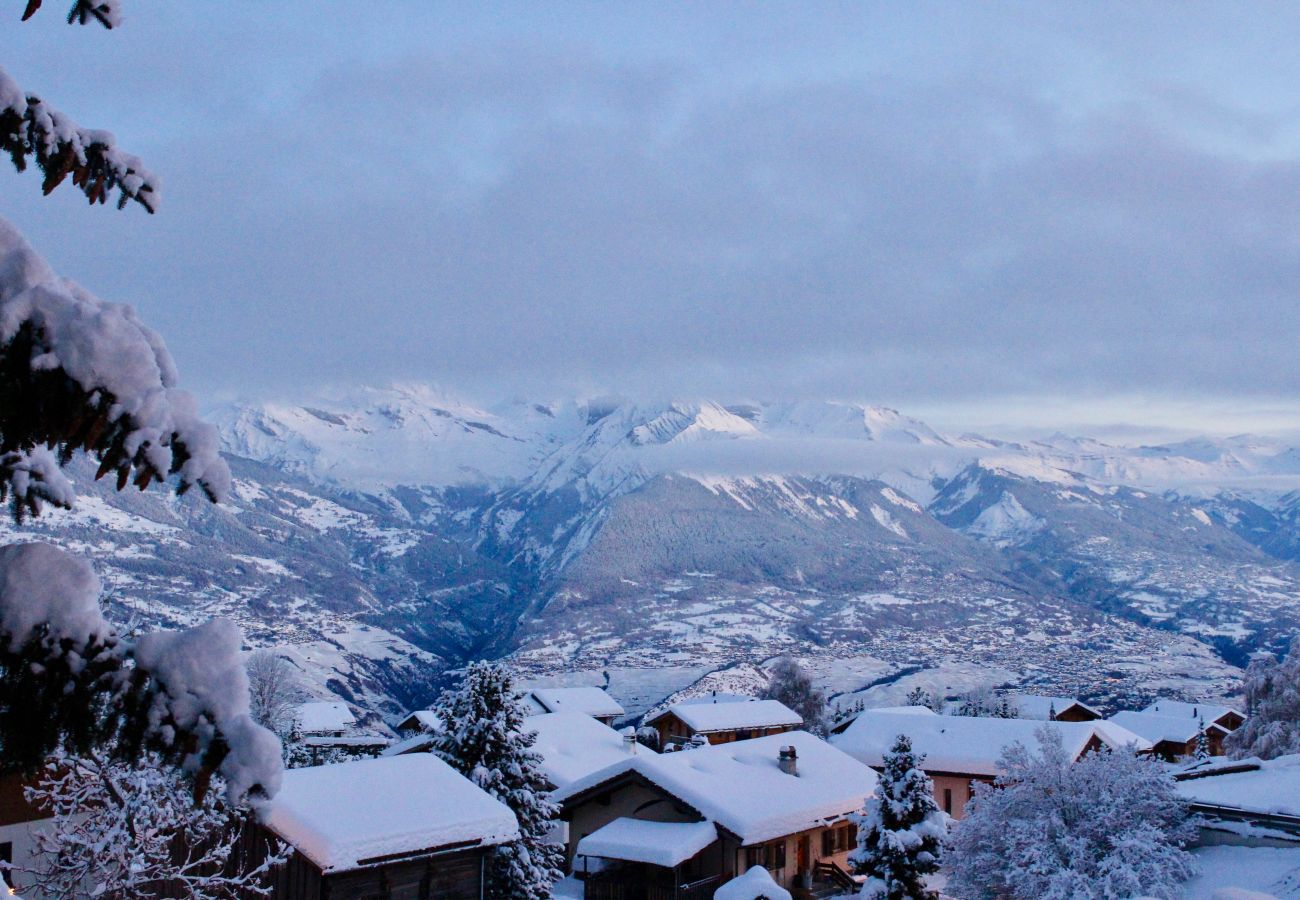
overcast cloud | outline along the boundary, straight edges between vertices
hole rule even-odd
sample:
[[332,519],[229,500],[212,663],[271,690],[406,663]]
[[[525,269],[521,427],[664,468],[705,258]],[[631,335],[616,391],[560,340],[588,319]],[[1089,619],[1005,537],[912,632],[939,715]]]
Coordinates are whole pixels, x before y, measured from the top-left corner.
[[880,4],[494,5],[338,2],[189,4],[128,0],[126,25],[112,35],[63,25],[57,8],[5,26],[3,65],[18,81],[89,126],[110,128],[164,178],[160,214],[85,208],[68,188],[44,200],[33,174],[0,173],[7,214],[60,269],[107,298],[133,302],[169,342],[188,384],[212,396],[417,377],[475,393],[547,396],[576,391],[852,398],[995,419],[1011,406],[1038,408],[1048,425],[1076,400],[1117,414],[1164,402],[1191,417],[1253,405],[1290,415],[1300,379],[1295,360],[1300,328],[1300,70],[1292,42],[1300,20],[1282,5],[1200,7],[1192,4]]

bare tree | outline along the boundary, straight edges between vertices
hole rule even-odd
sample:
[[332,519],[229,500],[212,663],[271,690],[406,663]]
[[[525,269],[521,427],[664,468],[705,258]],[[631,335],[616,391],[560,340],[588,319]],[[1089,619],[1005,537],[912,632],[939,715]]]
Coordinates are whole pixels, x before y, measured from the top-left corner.
[[270,650],[262,649],[251,654],[246,665],[248,674],[250,695],[250,714],[255,722],[278,735],[283,740],[287,739],[294,726],[294,713],[304,696],[295,670],[287,660]]

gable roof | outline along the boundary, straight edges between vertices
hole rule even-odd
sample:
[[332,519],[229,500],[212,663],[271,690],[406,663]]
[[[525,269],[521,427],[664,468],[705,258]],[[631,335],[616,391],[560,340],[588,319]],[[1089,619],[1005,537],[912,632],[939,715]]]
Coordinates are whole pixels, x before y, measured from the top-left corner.
[[543,712],[577,712],[596,717],[617,717],[625,714],[625,709],[602,688],[591,686],[582,687],[538,688],[530,690],[530,697]]
[[576,849],[577,855],[646,863],[667,868],[672,868],[693,857],[717,840],[718,836],[716,828],[712,822],[662,822],[620,817],[580,839]]
[[695,732],[705,734],[744,729],[775,727],[797,727],[804,723],[801,716],[776,700],[752,700],[748,701],[702,702],[677,703],[646,720],[646,724],[650,724],[670,714],[674,715]]
[[428,732],[440,732],[443,726],[440,718],[435,711],[428,709],[410,711],[396,726],[400,729],[417,729]]
[[305,733],[346,730],[356,724],[356,720],[346,703],[339,701],[314,701],[299,705],[297,712],[298,728]]
[[1173,717],[1182,717],[1194,719],[1204,718],[1207,724],[1215,721],[1230,713],[1235,714],[1244,718],[1244,714],[1237,710],[1227,706],[1203,703],[1192,703],[1184,701],[1162,698],[1150,704],[1142,711],[1143,713]]
[[929,716],[906,712],[867,709],[843,733],[832,736],[832,744],[868,765],[879,767],[899,734],[907,734],[911,739],[914,751],[926,755],[922,765],[925,770],[994,777],[1001,771],[999,760],[1005,747],[1018,742],[1030,748],[1037,747],[1036,731],[1043,727],[1060,732],[1066,752],[1075,760],[1084,752],[1094,737],[1113,750],[1134,743],[1140,749],[1149,749],[1150,744],[1141,737],[1113,724],[1102,725],[1098,722],[1068,722],[938,715]]
[[[587,714],[576,712],[559,712],[526,717],[523,730],[536,732],[537,736],[533,749],[543,758],[540,768],[550,783],[557,788],[566,786],[572,782],[630,757],[623,735]],[[651,749],[639,745],[634,748],[637,754],[654,754]]]
[[[628,774],[639,776],[698,811],[702,816],[739,838],[742,845],[749,845],[796,833],[857,811],[876,788],[877,777],[872,770],[813,735],[798,731],[659,755],[639,754],[574,782],[552,795],[557,802],[572,801]],[[797,755],[797,775],[786,774],[777,766],[780,748],[793,745]]]
[[344,871],[376,863],[390,856],[430,851],[453,845],[495,845],[517,839],[519,832],[513,812],[432,754],[417,754],[387,758],[368,759],[285,771],[281,789],[270,803],[265,824],[325,872]]
[[[1141,736],[1152,743],[1165,742],[1186,743],[1196,739],[1200,731],[1199,718],[1180,717],[1133,711],[1122,711],[1112,716],[1108,721]],[[1226,730],[1206,719],[1206,731],[1213,729],[1226,733]]]
[[1265,761],[1253,759],[1212,762],[1210,768],[1201,768],[1178,776],[1178,792],[1194,803],[1258,813],[1300,817],[1300,753]]
[[1022,694],[1016,697],[1015,704],[1021,718],[1045,721],[1049,720],[1052,711],[1059,715],[1072,707],[1077,706],[1099,718],[1103,717],[1101,713],[1093,707],[1083,703],[1076,698],[1057,696]]

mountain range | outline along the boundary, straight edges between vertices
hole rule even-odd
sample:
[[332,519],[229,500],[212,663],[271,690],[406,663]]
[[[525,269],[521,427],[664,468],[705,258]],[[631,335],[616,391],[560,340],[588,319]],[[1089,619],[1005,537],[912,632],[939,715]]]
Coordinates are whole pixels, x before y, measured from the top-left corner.
[[1282,441],[1249,436],[1124,447],[1065,434],[1030,443],[943,433],[892,409],[847,402],[748,403],[631,401],[615,398],[475,405],[431,387],[410,385],[288,403],[233,404],[213,411],[235,477],[232,497],[220,506],[157,492],[116,494],[78,460],[71,472],[82,493],[75,508],[7,529],[12,537],[56,540],[92,557],[109,590],[109,607],[129,627],[152,627],[227,614],[242,623],[251,644],[275,646],[298,666],[313,693],[333,693],[387,715],[429,701],[453,669],[479,656],[508,656],[530,678],[604,678],[651,702],[718,668],[795,652],[845,694],[891,672],[974,666],[1026,687],[1117,703],[1170,692],[1190,697],[1224,696],[1251,651],[1279,648],[1300,623],[1300,451]]

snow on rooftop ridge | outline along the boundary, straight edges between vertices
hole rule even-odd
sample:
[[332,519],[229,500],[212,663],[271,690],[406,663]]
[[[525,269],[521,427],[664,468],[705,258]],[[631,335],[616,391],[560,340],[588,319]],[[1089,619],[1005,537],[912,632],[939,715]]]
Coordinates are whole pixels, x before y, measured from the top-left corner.
[[690,859],[716,841],[719,836],[713,822],[659,822],[620,817],[582,838],[577,845],[577,854],[592,857],[646,863],[667,868],[672,868]]
[[[554,793],[553,798],[561,802],[631,772],[636,773],[697,810],[701,815],[740,838],[742,844],[754,844],[806,830],[844,817],[859,810],[876,788],[877,776],[870,768],[807,732],[796,731],[660,755],[640,754],[587,776]],[[794,746],[797,756],[797,775],[784,774],[777,763],[781,748]]]
[[[1219,766],[1226,770],[1219,775],[1211,771],[1178,781],[1178,793],[1195,803],[1233,808],[1251,812],[1292,816],[1300,816],[1300,753],[1264,761],[1253,759],[1226,761]],[[1258,766],[1248,771],[1233,770],[1246,766]]]
[[1061,733],[1064,748],[1071,758],[1079,757],[1095,738],[1114,750],[1132,744],[1145,750],[1143,738],[1114,725],[1098,727],[1097,721],[1076,723],[988,717],[931,716],[866,709],[845,731],[830,738],[833,745],[869,766],[880,766],[898,735],[906,734],[912,741],[914,751],[925,756],[925,770],[994,777],[1002,771],[999,762],[1005,748],[1017,742],[1029,748],[1037,747],[1037,730],[1046,727]]
[[1163,698],[1155,701],[1142,710],[1143,713],[1174,717],[1203,718],[1207,724],[1230,713],[1242,715],[1240,711],[1228,706],[1209,703],[1199,703]]
[[518,839],[519,831],[513,812],[430,753],[404,755],[289,770],[265,820],[268,827],[326,872],[347,871],[378,857],[432,850],[465,841],[492,846]]
[[[1183,743],[1195,739],[1200,732],[1200,720],[1181,716],[1174,716],[1126,710],[1115,714],[1106,721],[1123,728],[1153,743],[1164,741]],[[1207,729],[1216,727],[1211,720],[1207,719],[1205,724]]]
[[347,730],[356,724],[355,718],[347,704],[341,701],[314,701],[302,704],[298,709],[297,718],[300,730],[305,733],[312,733]]
[[777,727],[796,727],[803,724],[802,716],[776,700],[751,700],[747,702],[724,702],[718,703],[698,702],[677,704],[647,721],[647,725],[670,712],[695,732],[704,734],[741,729]]
[[714,900],[792,900],[791,893],[778,885],[765,867],[756,865],[743,874],[722,885],[714,894]]
[[[555,788],[565,787],[577,780],[625,760],[632,755],[622,734],[582,712],[557,712],[525,717],[523,730],[535,732],[537,736],[532,749],[542,757],[541,771]],[[654,754],[653,750],[636,744],[631,750],[637,754]]]
[[538,688],[530,690],[530,694],[545,711],[554,713],[561,712],[578,712],[595,717],[623,716],[625,712],[624,708],[602,688],[591,686]]
[[1076,705],[1087,711],[1100,716],[1100,712],[1094,708],[1081,702],[1077,698],[1058,696],[1026,694],[1018,694],[1015,699],[1015,704],[1021,718],[1040,720],[1048,720],[1054,712],[1058,715]]

